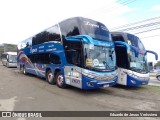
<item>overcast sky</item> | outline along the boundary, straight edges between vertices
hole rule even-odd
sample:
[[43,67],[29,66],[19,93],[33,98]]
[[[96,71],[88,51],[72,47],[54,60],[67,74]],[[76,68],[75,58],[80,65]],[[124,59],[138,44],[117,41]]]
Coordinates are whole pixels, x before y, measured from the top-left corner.
[[[90,18],[99,21],[103,23],[107,26],[109,30],[115,27],[126,24],[134,22],[151,18],[156,16],[160,16],[160,0],[0,0],[0,43],[9,43],[16,44],[25,39],[51,26],[60,21],[70,17],[79,16]],[[160,61],[160,45],[158,39],[160,42],[160,29],[158,30],[141,34],[137,34],[138,37],[142,38],[141,40],[144,44],[146,49],[151,50],[157,52],[159,56]],[[154,60],[154,55],[148,55],[148,60],[150,61]],[[155,37],[149,37],[155,35]]]

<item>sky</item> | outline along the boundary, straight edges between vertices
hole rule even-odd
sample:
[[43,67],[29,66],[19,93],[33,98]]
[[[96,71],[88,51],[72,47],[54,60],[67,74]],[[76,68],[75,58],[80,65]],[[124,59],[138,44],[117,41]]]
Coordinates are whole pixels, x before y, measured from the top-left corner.
[[[155,17],[160,15],[160,0],[0,0],[0,44],[5,43],[17,44],[21,41],[36,34],[41,31],[65,19],[72,17],[78,16],[90,18],[95,20],[101,22],[107,26],[109,30],[115,27],[147,19]],[[160,29],[154,31],[142,33],[137,35],[141,40],[147,50],[151,50],[157,52],[159,56],[160,61],[160,45],[158,41],[160,38]],[[154,59],[154,55],[148,54],[148,61],[152,61],[156,62]]]

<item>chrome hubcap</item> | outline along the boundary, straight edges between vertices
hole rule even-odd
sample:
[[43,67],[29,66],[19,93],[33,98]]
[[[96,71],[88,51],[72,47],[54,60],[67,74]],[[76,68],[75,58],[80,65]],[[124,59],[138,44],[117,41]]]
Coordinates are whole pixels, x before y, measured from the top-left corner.
[[53,77],[52,73],[49,73],[48,76],[48,81],[51,82],[52,82]]
[[58,85],[62,86],[61,85],[63,84],[64,80],[62,75],[59,75],[57,79]]
[[24,75],[26,72],[24,67],[23,70]]

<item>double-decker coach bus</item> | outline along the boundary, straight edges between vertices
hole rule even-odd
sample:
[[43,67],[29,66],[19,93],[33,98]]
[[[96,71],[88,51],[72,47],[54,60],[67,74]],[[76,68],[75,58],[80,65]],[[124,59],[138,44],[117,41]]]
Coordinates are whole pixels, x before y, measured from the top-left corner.
[[147,85],[149,81],[149,73],[147,61],[147,52],[155,54],[156,61],[158,59],[158,55],[154,52],[153,51],[145,50],[145,48],[143,44],[140,39],[136,36],[135,35],[123,32],[111,32],[112,38],[115,43],[116,58],[118,69],[118,79],[117,83],[122,85],[131,86],[136,86]]
[[49,84],[57,84],[58,87],[63,88],[69,85],[77,87],[83,89],[90,89],[101,88],[109,86],[116,84],[117,79],[118,75],[116,67],[116,59],[114,45],[113,41],[112,41],[110,33],[104,24],[90,19],[79,17],[73,17],[75,18],[70,18],[59,23],[31,37],[23,41],[18,44],[18,68],[23,71],[24,74],[29,73],[34,74],[41,77],[45,77]]

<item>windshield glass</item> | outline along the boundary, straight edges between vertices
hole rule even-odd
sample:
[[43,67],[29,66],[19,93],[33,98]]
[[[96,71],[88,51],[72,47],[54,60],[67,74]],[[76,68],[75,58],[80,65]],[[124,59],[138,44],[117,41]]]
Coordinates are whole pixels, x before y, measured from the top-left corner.
[[17,55],[9,55],[9,62],[11,62],[16,63],[17,61]]
[[144,46],[141,41],[138,37],[131,34],[127,34],[128,40],[128,44],[134,46],[139,49],[141,50],[145,50]]
[[106,26],[98,22],[93,21],[89,20],[91,21],[88,20],[85,20],[82,25],[81,28],[82,26],[82,32],[81,30],[82,34],[87,35],[88,35],[94,39],[102,41],[111,41],[111,36],[108,29],[107,30]]
[[111,48],[103,46],[98,46],[91,44],[84,44],[84,52],[85,62],[85,66],[90,69],[100,71],[110,71],[115,69],[116,63],[115,52],[114,48]]
[[147,56],[142,54],[139,54],[138,57],[135,57],[135,55],[133,51],[132,54],[130,57],[131,58],[130,61],[131,59],[130,64],[130,69],[136,72],[143,73],[149,72],[148,71],[147,60]]

